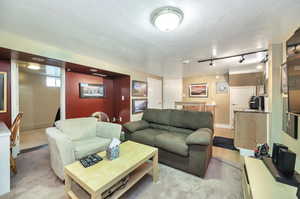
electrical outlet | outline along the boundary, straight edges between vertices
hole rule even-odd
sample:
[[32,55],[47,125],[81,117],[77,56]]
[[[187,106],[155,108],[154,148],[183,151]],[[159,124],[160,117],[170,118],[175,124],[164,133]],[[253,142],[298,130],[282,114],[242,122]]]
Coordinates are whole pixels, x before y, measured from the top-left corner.
[[122,117],[119,117],[119,121],[122,122]]
[[123,97],[122,95],[121,100],[124,101],[125,99],[124,95]]

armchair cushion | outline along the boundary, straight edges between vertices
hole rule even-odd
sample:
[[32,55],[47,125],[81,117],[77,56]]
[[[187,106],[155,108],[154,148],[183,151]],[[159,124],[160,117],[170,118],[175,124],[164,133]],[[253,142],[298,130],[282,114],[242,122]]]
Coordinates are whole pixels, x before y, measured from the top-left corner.
[[119,139],[121,139],[120,138],[122,127],[120,124],[111,123],[107,122],[96,122],[96,133],[97,137],[105,138],[110,139],[114,138]]
[[167,151],[175,153],[179,155],[186,156],[188,156],[188,147],[185,142],[187,135],[180,133],[171,132],[167,132],[156,136],[155,139],[155,146],[156,146]]
[[111,140],[110,139],[95,137],[91,138],[89,138],[76,141],[72,142],[74,143],[74,147],[75,155],[76,159],[79,159],[91,154],[106,150],[106,149],[109,144]]
[[210,129],[206,128],[201,128],[199,129],[193,133],[189,135],[186,139],[186,144],[189,145],[202,145],[206,146],[211,144],[212,136],[212,131]]
[[144,120],[140,120],[140,121],[129,122],[123,125],[129,132],[133,133],[133,132],[145,129],[149,127],[149,123]]
[[87,138],[95,137],[96,135],[96,125],[97,119],[92,117],[88,117],[90,118],[79,118],[64,120],[57,121],[55,124],[58,129],[63,133],[65,134],[73,141],[79,140]]

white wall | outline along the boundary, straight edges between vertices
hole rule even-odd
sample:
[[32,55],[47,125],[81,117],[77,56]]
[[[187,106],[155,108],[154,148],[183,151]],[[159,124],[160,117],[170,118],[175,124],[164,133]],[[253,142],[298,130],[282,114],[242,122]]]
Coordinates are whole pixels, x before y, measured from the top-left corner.
[[166,109],[170,108],[174,108],[174,105],[175,101],[182,101],[182,83],[182,78],[169,78],[165,77],[164,79],[163,77],[163,108]]

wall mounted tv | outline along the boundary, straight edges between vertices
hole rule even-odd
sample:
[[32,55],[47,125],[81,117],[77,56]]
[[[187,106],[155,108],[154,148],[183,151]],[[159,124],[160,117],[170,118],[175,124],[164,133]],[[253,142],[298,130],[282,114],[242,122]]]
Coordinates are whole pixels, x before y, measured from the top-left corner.
[[288,110],[289,114],[288,119],[288,128],[287,133],[292,136],[292,137],[297,138],[298,126],[298,116],[300,116],[300,29],[298,29],[292,37],[288,40],[286,44],[287,48],[287,63],[286,61],[287,69],[288,92]]
[[297,114],[300,114],[300,29],[298,29],[295,33],[287,42],[287,65],[288,85],[288,101],[289,105],[288,108],[289,112]]

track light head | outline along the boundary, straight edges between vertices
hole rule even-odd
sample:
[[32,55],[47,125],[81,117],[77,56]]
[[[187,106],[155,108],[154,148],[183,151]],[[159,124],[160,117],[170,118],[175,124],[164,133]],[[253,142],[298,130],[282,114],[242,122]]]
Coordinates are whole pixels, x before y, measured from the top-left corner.
[[245,55],[242,55],[239,61],[239,63],[243,63],[245,59],[244,56]]
[[265,57],[260,63],[264,63],[264,64],[268,62],[268,59],[269,55],[267,53]]
[[294,50],[294,54],[298,54],[300,52],[298,51],[297,50],[298,45],[295,45],[294,48],[293,52]]
[[211,58],[209,65],[210,66],[214,66],[213,58],[212,60]]

